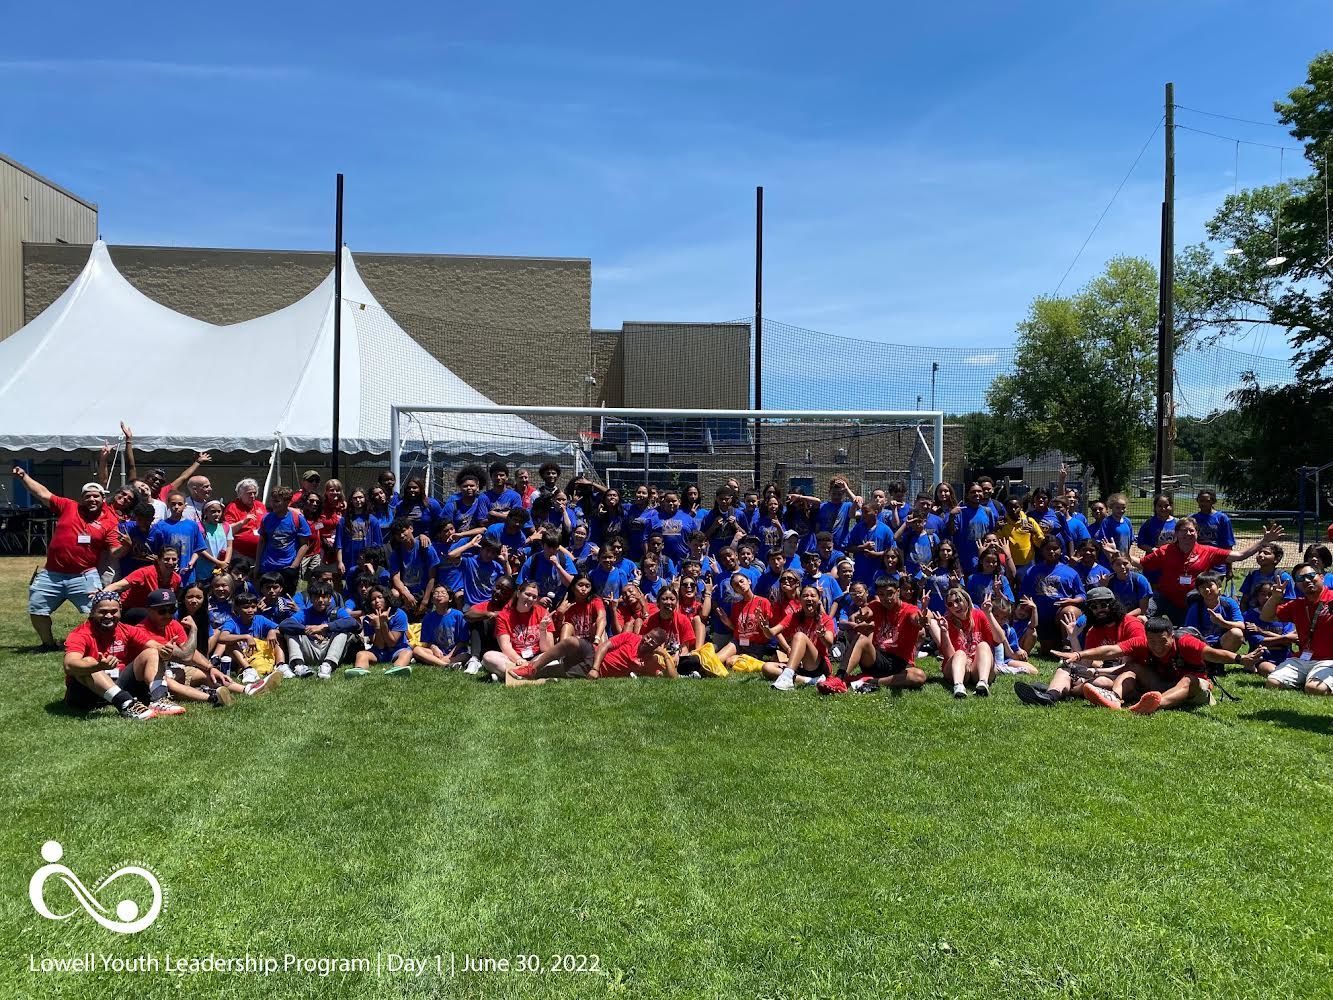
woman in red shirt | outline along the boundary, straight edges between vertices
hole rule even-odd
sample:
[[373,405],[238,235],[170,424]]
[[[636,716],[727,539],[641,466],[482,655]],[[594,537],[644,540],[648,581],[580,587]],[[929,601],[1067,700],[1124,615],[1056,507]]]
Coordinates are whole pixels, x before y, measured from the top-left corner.
[[558,607],[555,616],[561,639],[573,637],[584,639],[596,646],[605,640],[607,619],[605,606],[600,598],[594,595],[594,586],[587,574],[579,574],[570,582],[567,595]]
[[726,613],[732,627],[733,639],[716,652],[726,666],[731,667],[736,658],[742,655],[750,655],[762,660],[774,659],[774,649],[768,644],[773,634],[770,623],[774,617],[768,599],[754,595],[750,579],[744,572],[736,571],[730,578],[731,586],[736,598]]
[[798,676],[802,683],[815,683],[830,672],[829,652],[836,635],[836,626],[832,618],[823,608],[822,593],[816,586],[811,585],[800,589],[796,604],[792,606],[772,630],[790,645],[786,664],[766,663],[762,671],[777,690],[793,690]]
[[228,504],[223,515],[223,524],[231,527],[234,552],[251,560],[256,559],[259,541],[258,529],[261,521],[268,512],[264,504],[257,500],[259,487],[255,479],[247,478],[237,482],[235,499]]
[[484,653],[482,663],[496,681],[505,681],[509,672],[533,660],[540,654],[550,650],[554,644],[553,623],[549,611],[538,603],[540,590],[536,583],[530,581],[517,588],[509,605],[498,614],[495,620],[494,633],[498,650]]
[[989,696],[989,685],[994,673],[994,653],[992,644],[1002,641],[1002,636],[997,636],[987,615],[974,607],[967,591],[960,587],[951,587],[945,594],[946,614],[942,620],[945,627],[941,629],[939,616],[928,618],[928,627],[941,655],[943,673],[952,684],[954,698],[966,698],[966,684],[973,682],[977,696]]
[[655,612],[654,606],[646,600],[638,585],[628,583],[623,589],[621,598],[616,604],[614,613],[616,633],[627,632],[641,633],[645,623]]

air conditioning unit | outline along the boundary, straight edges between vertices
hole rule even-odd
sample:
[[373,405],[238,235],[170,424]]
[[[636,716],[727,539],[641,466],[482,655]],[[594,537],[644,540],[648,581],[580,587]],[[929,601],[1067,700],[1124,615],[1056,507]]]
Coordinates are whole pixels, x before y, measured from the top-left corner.
[[848,453],[846,448],[838,447],[834,454],[834,462],[837,464],[847,464],[848,460]]

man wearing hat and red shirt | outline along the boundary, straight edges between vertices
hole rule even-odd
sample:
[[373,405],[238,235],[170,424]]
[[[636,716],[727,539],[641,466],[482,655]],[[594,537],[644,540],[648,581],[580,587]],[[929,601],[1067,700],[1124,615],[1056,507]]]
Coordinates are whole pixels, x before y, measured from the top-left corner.
[[65,643],[64,667],[66,680],[65,702],[71,709],[87,711],[110,703],[125,718],[140,721],[150,720],[160,713],[144,702],[159,698],[164,702],[164,714],[170,714],[158,645],[142,627],[124,624],[120,619],[120,604],[116,594],[100,593],[89,599],[91,606],[88,620],[69,633]]
[[293,495],[290,506],[299,508],[307,495],[319,495],[319,489],[321,481],[321,474],[315,470],[306,470],[301,477],[301,487]]
[[12,473],[32,495],[56,517],[47,550],[45,563],[32,579],[29,595],[30,621],[41,642],[41,651],[60,650],[52,634],[51,614],[68,600],[86,614],[91,609],[91,597],[102,588],[99,566],[120,543],[118,530],[114,522],[104,517],[104,490],[100,484],[91,481],[82,487],[80,502],[58,496],[30,476],[24,468],[15,465]]
[[1269,687],[1290,688],[1312,694],[1333,695],[1333,591],[1324,585],[1322,571],[1309,563],[1302,562],[1293,569],[1292,575],[1299,597],[1283,601],[1282,591],[1276,587],[1260,614],[1263,620],[1288,622],[1294,625],[1299,638],[1300,654],[1287,659],[1270,672],[1266,682]]

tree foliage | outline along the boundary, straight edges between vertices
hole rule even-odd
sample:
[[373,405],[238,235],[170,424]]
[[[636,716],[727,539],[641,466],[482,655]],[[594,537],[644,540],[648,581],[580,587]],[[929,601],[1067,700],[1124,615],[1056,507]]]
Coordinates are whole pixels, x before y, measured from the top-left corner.
[[1104,272],[1071,297],[1040,297],[1032,303],[1028,316],[1019,326],[1014,372],[995,377],[986,397],[991,412],[1017,430],[1021,453],[1033,458],[1054,448],[1093,470],[1103,494],[1128,487],[1129,475],[1146,452],[1155,404],[1158,276],[1153,264],[1141,258],[1123,257],[1110,260]]
[[990,412],[975,412],[950,416],[947,421],[961,423],[964,430],[964,444],[967,466],[971,469],[995,468],[1002,466],[1015,456],[1022,453],[1021,444],[1012,424],[1004,418]]

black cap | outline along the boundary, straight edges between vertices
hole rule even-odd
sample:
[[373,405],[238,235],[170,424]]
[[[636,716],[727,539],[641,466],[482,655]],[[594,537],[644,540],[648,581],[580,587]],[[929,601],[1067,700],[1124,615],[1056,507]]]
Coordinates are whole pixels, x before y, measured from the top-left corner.
[[149,608],[168,607],[174,607],[176,603],[174,593],[169,589],[162,588],[152,591],[149,595],[146,603]]

